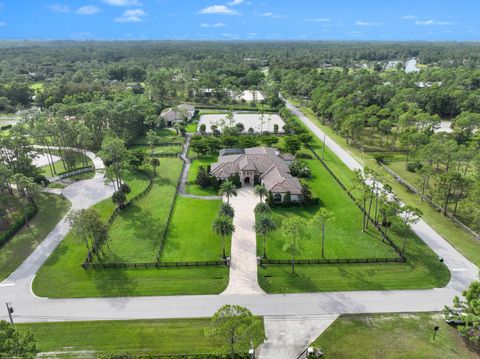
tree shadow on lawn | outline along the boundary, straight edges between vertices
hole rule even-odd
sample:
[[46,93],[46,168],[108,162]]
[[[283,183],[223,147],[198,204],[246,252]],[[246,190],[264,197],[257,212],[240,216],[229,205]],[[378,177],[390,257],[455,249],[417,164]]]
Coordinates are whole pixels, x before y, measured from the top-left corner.
[[[132,281],[130,277],[126,275],[126,269],[90,269],[85,271],[87,271],[86,275],[95,286],[101,297],[129,296],[133,296],[137,294],[136,288],[137,288],[135,281]],[[123,308],[127,301],[112,298],[112,302],[116,308]],[[134,271],[140,271],[137,269],[130,269]]]
[[[125,222],[124,226],[127,226],[128,230],[134,234],[128,236],[131,244],[133,250],[137,241],[147,241],[153,243],[158,247],[162,233],[163,233],[164,225],[158,221],[154,220],[150,212],[143,209],[134,203],[125,213],[120,215],[117,221],[120,219]],[[125,259],[117,255],[112,248],[107,255],[107,260],[111,262],[120,261],[125,261]],[[127,262],[135,262],[135,253],[130,253],[132,259]],[[115,239],[109,239],[116,241],[125,241],[127,238],[120,238],[116,237]],[[151,261],[155,261],[156,251],[154,250],[151,257]]]

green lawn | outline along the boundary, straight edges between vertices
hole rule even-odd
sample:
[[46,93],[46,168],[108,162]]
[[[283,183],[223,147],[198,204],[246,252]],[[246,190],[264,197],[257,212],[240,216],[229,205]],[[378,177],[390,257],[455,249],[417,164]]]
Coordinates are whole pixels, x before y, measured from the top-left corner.
[[[89,351],[116,354],[128,353],[136,356],[194,354],[215,354],[222,343],[216,338],[204,336],[205,329],[210,327],[210,318],[201,318],[199,319],[181,319],[114,321],[64,322],[17,324],[17,328],[21,330],[29,329],[35,337],[42,352],[61,352],[64,356],[75,357],[82,354],[81,351]],[[264,338],[254,338],[254,344],[259,345]]]
[[[54,164],[55,170],[57,174],[68,172],[68,171],[61,160],[54,162]],[[75,163],[71,169],[72,171],[76,169],[85,167],[84,163],[82,162],[81,158],[86,156],[79,154],[77,155]],[[55,175],[52,171],[51,166],[47,165],[40,168],[42,174],[48,177],[52,176],[56,176]],[[92,166],[93,164],[90,158],[86,157],[87,158],[87,162],[89,166]]]
[[[153,148],[154,154],[175,153],[180,153],[182,149],[182,146],[183,145],[179,144],[175,146],[156,146]],[[149,156],[151,155],[151,151],[150,146],[146,145],[135,145],[128,148],[135,151],[141,151],[145,153],[145,154]]]
[[67,212],[70,206],[68,200],[64,199],[60,196],[49,194],[43,194],[38,201],[39,210],[35,216],[29,221],[29,227],[25,226],[0,249],[0,281],[4,279],[20,265],[34,250]]
[[[364,153],[348,145],[343,137],[338,135],[328,126],[322,125],[311,109],[304,107],[300,107],[304,114],[308,117],[329,136],[361,163],[374,169],[385,176],[387,183],[391,185],[396,195],[400,197],[405,204],[419,208],[423,213],[422,219],[441,235],[460,252],[467,258],[478,266],[480,266],[480,241],[476,240],[473,236],[454,224],[449,218],[444,216],[431,207],[428,203],[420,201],[419,196],[411,193],[402,185],[397,182],[385,171],[377,164],[371,154]],[[328,166],[333,166],[330,162]]]
[[[154,180],[154,186],[147,196],[136,202],[129,208],[118,216],[110,229],[110,242],[106,262],[154,262],[158,251],[161,235],[165,227],[169,211],[176,189],[176,185],[183,163],[177,159],[165,158],[161,162]],[[143,176],[136,185],[139,191],[132,191],[132,195],[140,192],[148,186],[148,177]],[[131,185],[132,181],[125,179]]]
[[[70,233],[59,245],[36,275],[33,285],[34,292],[39,296],[56,297],[91,297],[196,294],[217,294],[223,291],[228,283],[228,269],[220,267],[198,268],[141,269],[123,270],[119,269],[105,270],[82,270],[81,265],[86,255],[86,250],[82,241]],[[110,255],[119,260],[136,261],[144,259],[152,262],[157,253],[159,236],[164,226],[168,209],[174,193],[176,181],[172,183],[176,171],[176,179],[180,172],[181,162],[177,159],[162,159],[156,183],[149,194],[116,219],[112,227],[110,243],[111,251]],[[114,208],[111,198],[94,205],[104,220],[108,219]],[[136,182],[132,177],[128,182],[132,188],[131,197],[146,187],[145,179]]]
[[186,126],[186,132],[191,133],[195,133],[197,130],[198,126],[198,122],[193,122],[195,123],[191,123]]
[[[406,359],[414,358],[433,359],[479,358],[480,354],[480,347],[476,347],[459,337],[455,329],[444,322],[442,314],[383,314],[381,315],[347,315],[339,317],[320,337],[316,339],[313,345],[323,350],[325,359],[363,358]],[[433,339],[433,329],[436,325],[440,327],[435,339]]]
[[[308,165],[312,171],[313,177],[304,181],[310,188],[314,197],[318,197],[322,206],[333,212],[335,219],[327,225],[325,240],[325,258],[393,258],[397,256],[393,249],[382,241],[380,233],[371,225],[367,232],[362,232],[362,213],[333,178],[323,167],[318,160],[307,160]],[[277,225],[277,230],[273,232],[267,241],[267,254],[270,259],[289,259],[290,255],[282,251],[284,239],[281,229],[281,224],[283,220],[291,216],[299,216],[307,220],[311,219],[320,208],[320,205],[311,207],[274,208],[273,217]],[[310,240],[303,240],[303,249],[297,254],[297,259],[306,259],[321,258],[321,228],[319,224],[310,226]],[[258,235],[257,240],[257,251],[260,255],[263,251],[263,239]]]
[[[275,265],[259,267],[258,275],[260,286],[269,293],[310,292],[352,290],[403,289],[444,287],[450,279],[450,274],[445,265],[439,265],[437,257],[433,251],[417,237],[412,235],[408,238],[406,250],[407,263],[366,264],[338,265],[297,265],[295,274],[291,274],[289,266],[279,266]],[[325,161],[332,171],[337,175],[347,188],[353,188],[353,172],[348,169],[343,162],[327,148],[325,152]],[[357,228],[355,223],[347,223],[341,224],[341,218],[336,214],[336,220],[327,226],[326,240],[327,256],[335,254],[336,249],[328,244],[328,236],[337,229],[331,227],[342,225],[346,228]],[[325,203],[331,203],[335,207],[336,198],[328,199],[330,193],[326,184],[314,182],[311,187]],[[344,243],[340,250],[348,254],[355,247],[348,247],[348,241],[354,238],[340,238],[339,243]],[[267,255],[274,259],[275,250],[280,255],[278,246],[267,246]],[[397,244],[401,245],[401,238],[392,232],[390,236]],[[314,147],[319,155],[321,152],[321,144],[315,139]],[[319,169],[312,165],[312,172],[320,177]],[[315,256],[306,252],[305,257],[319,257],[317,247]],[[351,205],[351,200],[347,199],[342,202]],[[342,211],[346,211],[348,217],[349,208],[343,208]],[[361,245],[355,251],[361,251]],[[305,216],[312,216],[306,211]]]
[[188,175],[188,184],[186,188],[186,192],[190,194],[202,196],[214,196],[218,195],[218,190],[210,187],[206,188],[202,188],[198,185],[195,182],[200,166],[203,166],[207,171],[207,167],[213,163],[217,162],[218,158],[217,156],[206,156],[192,161]]
[[[210,201],[180,197],[178,197],[162,256],[162,261],[192,261],[219,260],[222,254],[222,244],[221,239],[212,232],[212,224],[218,212],[221,201]],[[230,238],[226,238],[227,256],[229,252],[230,242]],[[224,269],[228,274],[228,268]]]

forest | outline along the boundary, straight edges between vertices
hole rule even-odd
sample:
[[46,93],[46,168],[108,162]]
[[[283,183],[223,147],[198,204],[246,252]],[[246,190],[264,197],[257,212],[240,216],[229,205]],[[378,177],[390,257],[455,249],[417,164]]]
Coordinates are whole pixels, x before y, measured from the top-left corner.
[[[33,143],[55,147],[69,146],[98,151],[106,137],[111,135],[121,138],[128,146],[152,128],[158,129],[165,126],[159,115],[167,107],[186,102],[212,109],[255,109],[259,106],[273,110],[282,108],[279,92],[303,102],[327,125],[353,145],[375,154],[379,161],[391,166],[420,191],[422,196],[431,200],[444,209],[444,213],[454,215],[476,230],[480,230],[480,139],[478,132],[480,124],[480,46],[475,43],[289,42],[191,42],[186,41],[92,42],[55,42],[3,41],[0,45],[0,112],[3,116],[22,119],[23,126],[2,125],[0,158],[2,174],[2,205],[6,216],[19,200],[25,201],[24,212],[26,216],[38,190],[32,183],[42,183],[42,175],[32,163],[30,154]],[[247,103],[234,95],[245,90],[260,90],[266,97],[261,103]],[[75,167],[75,162],[85,162],[84,157],[77,157],[68,151],[60,151],[59,155],[66,169]],[[406,74],[402,62],[412,58],[417,58],[420,71]],[[18,182],[19,193],[15,194],[11,186],[13,182]],[[401,61],[394,66],[388,66],[390,61]],[[446,124],[447,131],[439,130]]]

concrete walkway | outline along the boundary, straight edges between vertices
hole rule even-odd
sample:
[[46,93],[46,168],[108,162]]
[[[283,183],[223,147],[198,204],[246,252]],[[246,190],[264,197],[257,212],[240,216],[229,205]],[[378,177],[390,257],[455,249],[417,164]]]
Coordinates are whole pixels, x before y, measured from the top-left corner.
[[241,294],[261,294],[265,292],[258,286],[257,269],[256,238],[256,234],[253,228],[255,223],[255,218],[254,209],[259,200],[254,194],[253,187],[248,186],[238,190],[238,196],[230,198],[230,203],[235,211],[235,216],[233,222],[235,226],[235,232],[232,237],[231,252],[230,275],[228,287],[222,294],[224,295]]
[[268,316],[264,318],[265,331],[267,339],[258,349],[256,354],[259,359],[296,359],[313,341],[337,319],[338,315],[312,315],[308,316]]

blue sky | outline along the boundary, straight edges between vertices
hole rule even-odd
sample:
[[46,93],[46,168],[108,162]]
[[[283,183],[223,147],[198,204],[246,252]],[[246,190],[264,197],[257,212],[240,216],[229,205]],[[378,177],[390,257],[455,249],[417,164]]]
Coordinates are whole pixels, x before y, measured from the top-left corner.
[[0,0],[0,39],[110,39],[121,40],[144,39],[251,40],[259,39],[340,40],[480,40],[480,0],[309,0],[108,0]]

